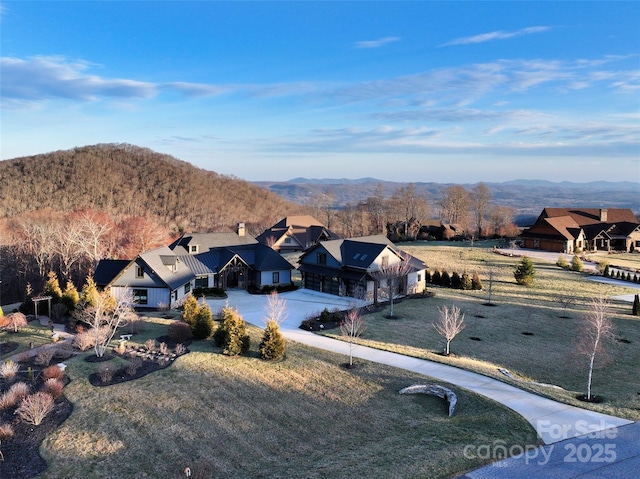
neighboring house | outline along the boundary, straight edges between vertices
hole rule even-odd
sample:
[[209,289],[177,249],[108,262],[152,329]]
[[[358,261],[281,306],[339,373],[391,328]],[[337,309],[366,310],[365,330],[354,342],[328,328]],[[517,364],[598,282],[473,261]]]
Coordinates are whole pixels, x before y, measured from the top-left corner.
[[630,252],[640,250],[640,223],[630,209],[587,209],[545,208],[532,226],[521,233],[522,244],[524,248],[546,250],[571,254],[583,251],[623,251]]
[[[104,288],[110,287],[113,295],[117,297],[120,290],[128,287],[132,290],[136,306],[152,308],[168,307],[182,300],[194,287],[195,275],[187,265],[179,259],[169,247],[164,246],[140,254],[137,258],[129,262],[114,276],[113,272],[118,265],[111,260],[101,260],[97,267],[94,276],[98,276],[100,284],[96,280],[96,285]],[[105,284],[108,275],[113,275],[113,278]]]
[[286,217],[258,236],[257,240],[261,243],[270,247],[275,250],[283,253],[288,252],[302,251],[323,241],[339,239],[340,237],[328,229],[314,218],[308,215],[302,215],[300,216],[290,216]]
[[462,240],[466,233],[464,229],[461,225],[453,224],[446,224],[436,220],[429,220],[421,226],[417,236],[417,239],[421,240],[434,239],[438,241],[449,240]]
[[421,261],[399,250],[383,235],[326,241],[319,243],[303,253],[299,260],[304,288],[332,294],[359,298],[376,301],[380,300],[379,293],[380,281],[375,275],[385,266],[408,260],[410,265],[409,272],[402,282],[402,291],[397,291],[399,295],[424,292],[426,286],[425,279],[426,265]]
[[134,261],[103,260],[98,264],[94,277],[97,286],[103,288],[110,287],[115,296],[119,288],[130,287],[133,291],[137,305],[141,307],[157,308],[163,306],[171,306],[180,301],[196,287],[225,288],[247,288],[253,286],[259,289],[267,286],[290,285],[293,266],[275,251],[268,247],[259,243],[244,231],[244,225],[240,224],[236,233],[206,233],[184,234],[170,245],[142,253]]

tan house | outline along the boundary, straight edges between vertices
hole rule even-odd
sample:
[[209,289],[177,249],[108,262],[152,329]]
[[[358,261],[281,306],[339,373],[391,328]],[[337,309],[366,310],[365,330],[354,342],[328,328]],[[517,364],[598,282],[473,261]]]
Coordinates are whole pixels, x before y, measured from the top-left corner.
[[545,208],[532,226],[524,231],[520,236],[524,247],[530,249],[537,249],[571,254],[583,251],[620,251],[631,252],[640,250],[640,222],[630,209],[621,209],[617,208],[605,209],[588,208],[584,209],[554,208]]
[[265,231],[256,238],[258,242],[268,246],[281,253],[288,252],[303,251],[323,241],[339,239],[339,235],[335,234],[313,217],[308,215],[299,215],[286,217]]

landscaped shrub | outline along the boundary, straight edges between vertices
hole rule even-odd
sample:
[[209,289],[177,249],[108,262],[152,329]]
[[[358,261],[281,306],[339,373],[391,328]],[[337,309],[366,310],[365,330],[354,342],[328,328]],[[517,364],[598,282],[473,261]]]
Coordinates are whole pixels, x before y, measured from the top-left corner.
[[426,270],[425,275],[425,283],[427,284],[431,284],[432,282],[432,276],[430,271],[428,270]]
[[193,328],[196,322],[197,315],[200,308],[197,299],[192,295],[188,295],[184,301],[183,306],[182,320],[188,324]]
[[[47,276],[47,279],[43,287],[42,294],[44,296],[51,296],[51,303],[55,304],[61,301],[62,295],[62,290],[59,283],[56,273],[54,271],[50,271]],[[48,313],[50,314],[50,310]]]
[[174,353],[178,356],[179,356],[186,353],[186,347],[181,343],[177,343],[174,349]]
[[582,272],[584,268],[584,267],[583,263],[581,259],[578,255],[574,255],[572,261],[571,266],[571,270],[573,271]]
[[7,315],[5,319],[7,322],[7,327],[13,330],[14,333],[16,333],[22,328],[27,326],[28,324],[26,317],[23,313],[19,312],[14,312]]
[[192,338],[192,333],[190,325],[184,322],[180,321],[176,321],[171,323],[168,327],[167,333],[169,337],[173,340],[178,343],[182,343]]
[[461,289],[461,278],[458,272],[453,272],[452,276],[451,277],[451,282],[450,284],[451,288],[456,289]]
[[446,271],[444,271],[441,276],[441,285],[444,287],[450,287],[451,285],[451,278],[448,272]]
[[472,290],[482,290],[482,283],[479,274],[475,271],[472,277]]
[[113,378],[114,374],[114,370],[112,366],[108,364],[101,364],[98,371],[98,374],[103,384],[104,383],[110,383]]
[[0,442],[2,441],[6,441],[10,439],[14,436],[14,431],[12,425],[7,423],[3,423],[5,424],[0,424]]
[[38,392],[23,399],[16,411],[16,415],[25,422],[38,426],[52,410],[54,406],[54,400],[52,396],[43,392]]
[[63,318],[67,315],[69,311],[66,305],[62,303],[52,304],[51,311],[51,320],[58,323],[62,322]]
[[622,275],[621,270],[617,270],[616,277],[616,279],[622,279]]
[[0,410],[8,409],[14,406],[30,394],[30,389],[28,385],[24,382],[20,382],[13,385],[6,391],[0,396]]
[[88,330],[77,333],[73,341],[73,346],[83,352],[95,346],[95,335],[92,331]]
[[44,369],[42,372],[43,379],[45,380],[53,378],[56,379],[60,379],[64,378],[65,374],[63,370],[60,366],[56,365],[51,365]]
[[125,367],[125,372],[130,376],[134,376],[140,368],[142,365],[142,360],[138,357],[133,357],[128,361],[126,366]]
[[80,300],[80,296],[75,286],[71,281],[67,281],[65,288],[62,294],[61,303],[66,307],[68,311],[73,312]]
[[48,366],[55,353],[55,349],[51,348],[40,348],[37,353],[34,359],[34,364],[41,366]]
[[634,299],[632,310],[632,315],[636,316],[640,316],[640,294],[635,294]]
[[18,371],[19,371],[20,365],[12,360],[8,359],[0,366],[0,377],[8,381],[12,381],[15,377]]
[[279,328],[278,322],[270,319],[267,323],[259,348],[262,360],[278,360],[285,356],[285,340]]
[[192,330],[194,339],[206,339],[212,336],[215,326],[210,308],[206,305],[202,305],[198,310]]
[[154,352],[157,346],[157,343],[155,339],[148,339],[145,343],[144,345],[148,352]]
[[563,269],[567,269],[569,266],[569,264],[565,256],[564,255],[560,255],[556,263],[557,266],[563,268]]
[[44,383],[43,388],[43,392],[50,394],[53,398],[57,398],[63,395],[64,384],[61,380],[54,378],[48,378]]
[[467,290],[472,290],[473,288],[473,281],[471,276],[468,272],[464,272],[461,277],[460,280],[460,289]]
[[533,263],[530,258],[524,256],[519,264],[517,264],[514,272],[514,276],[517,283],[522,285],[529,286],[534,283],[533,282],[535,274],[535,269]]
[[223,348],[223,354],[231,356],[235,356],[248,351],[250,344],[250,339],[246,331],[246,324],[237,311],[230,308],[224,308],[222,313],[223,319],[221,326],[216,331],[217,335],[214,335],[214,339],[219,346]]
[[437,269],[436,269],[433,274],[432,277],[432,283],[435,285],[441,286],[442,284],[442,279],[441,281],[442,276],[440,271]]

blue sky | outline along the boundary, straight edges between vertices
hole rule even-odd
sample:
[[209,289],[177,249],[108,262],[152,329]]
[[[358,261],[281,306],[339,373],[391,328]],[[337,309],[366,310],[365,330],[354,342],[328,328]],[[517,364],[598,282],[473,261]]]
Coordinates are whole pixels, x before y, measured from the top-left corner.
[[516,179],[640,181],[640,2],[575,1],[515,2],[493,1],[294,2],[42,1],[0,2],[1,78],[1,156],[5,159],[98,143],[130,143],[172,155],[205,169],[249,180],[285,180],[300,176],[312,178],[351,178],[372,177],[394,181],[468,183]]

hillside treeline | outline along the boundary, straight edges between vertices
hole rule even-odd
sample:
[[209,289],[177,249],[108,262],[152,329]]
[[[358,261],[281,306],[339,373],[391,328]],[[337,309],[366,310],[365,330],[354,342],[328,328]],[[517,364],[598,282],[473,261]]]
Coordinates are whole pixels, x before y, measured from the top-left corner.
[[0,219],[49,208],[59,212],[89,209],[106,213],[117,219],[128,217],[141,217],[152,219],[174,231],[219,231],[231,227],[238,222],[245,222],[251,230],[260,230],[274,223],[283,215],[291,214],[295,205],[262,188],[240,179],[201,169],[170,156],[127,144],[99,144],[0,162]]

